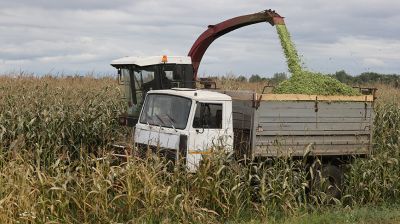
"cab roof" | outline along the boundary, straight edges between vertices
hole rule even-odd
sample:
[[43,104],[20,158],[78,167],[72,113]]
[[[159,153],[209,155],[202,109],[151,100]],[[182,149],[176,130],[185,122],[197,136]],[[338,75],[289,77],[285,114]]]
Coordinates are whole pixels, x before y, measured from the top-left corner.
[[180,96],[192,99],[198,101],[231,101],[232,99],[231,97],[225,94],[220,93],[206,90],[202,90],[185,88],[172,88],[174,89],[158,90],[152,90],[147,93],[150,94],[166,94]]
[[188,56],[166,56],[166,62],[163,61],[163,58],[165,58],[165,56],[160,56],[142,57],[138,57],[128,56],[130,57],[125,57],[114,60],[111,63],[112,66],[125,65],[130,65],[147,66],[151,65],[167,63],[168,64],[192,64],[191,62],[191,58]]

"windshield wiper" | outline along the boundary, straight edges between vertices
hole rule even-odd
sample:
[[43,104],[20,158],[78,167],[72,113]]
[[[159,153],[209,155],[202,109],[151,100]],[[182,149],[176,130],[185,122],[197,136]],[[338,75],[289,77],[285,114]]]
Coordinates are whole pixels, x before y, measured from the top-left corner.
[[175,127],[174,126],[175,120],[167,114],[165,114],[170,121],[172,128],[176,131]]
[[166,126],[165,122],[163,121],[159,115],[155,114],[155,115],[158,119],[163,125],[164,126]]

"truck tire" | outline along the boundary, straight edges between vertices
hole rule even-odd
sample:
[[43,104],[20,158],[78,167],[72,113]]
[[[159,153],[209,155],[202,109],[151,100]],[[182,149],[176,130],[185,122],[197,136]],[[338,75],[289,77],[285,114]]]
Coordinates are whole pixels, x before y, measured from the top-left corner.
[[[344,187],[344,174],[342,170],[338,166],[330,164],[322,165],[322,169],[320,169],[320,176],[318,172],[316,173],[315,178],[313,182],[313,186],[314,190],[320,191],[324,192],[327,196],[329,196],[333,198],[339,199],[341,198]],[[321,177],[326,180],[322,183]]]

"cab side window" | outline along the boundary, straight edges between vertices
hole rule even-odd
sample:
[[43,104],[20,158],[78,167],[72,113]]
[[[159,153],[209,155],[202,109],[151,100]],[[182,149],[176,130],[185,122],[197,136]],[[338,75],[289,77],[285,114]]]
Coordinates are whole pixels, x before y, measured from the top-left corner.
[[215,129],[222,129],[222,104],[202,103],[197,103],[195,115],[193,122],[193,128]]

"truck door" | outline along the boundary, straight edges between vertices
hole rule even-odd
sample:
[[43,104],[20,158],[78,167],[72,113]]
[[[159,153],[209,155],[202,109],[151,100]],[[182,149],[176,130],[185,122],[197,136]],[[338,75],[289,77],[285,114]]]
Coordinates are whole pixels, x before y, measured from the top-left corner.
[[190,140],[188,152],[187,165],[190,170],[195,170],[203,156],[210,154],[213,150],[217,150],[225,147],[226,141],[226,137],[231,133],[225,133],[226,125],[223,118],[224,114],[223,107],[224,102],[198,102],[196,104],[195,113],[193,119],[192,128],[190,128]]

